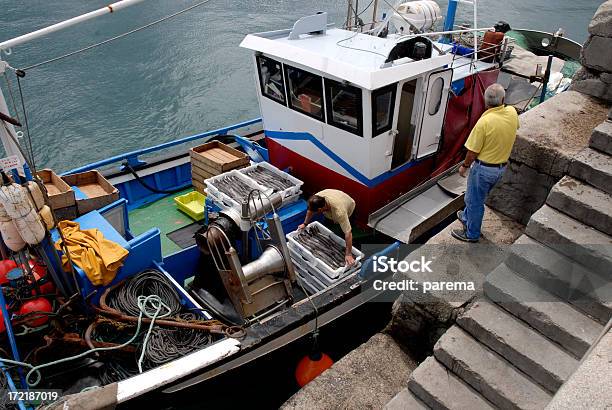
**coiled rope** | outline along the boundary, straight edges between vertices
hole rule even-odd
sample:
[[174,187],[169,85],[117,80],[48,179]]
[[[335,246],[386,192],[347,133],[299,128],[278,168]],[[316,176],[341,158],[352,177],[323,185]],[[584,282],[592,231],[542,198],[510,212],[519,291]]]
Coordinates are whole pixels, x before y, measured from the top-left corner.
[[[96,352],[113,350],[122,348],[132,343],[139,335],[143,317],[145,316],[151,320],[148,332],[144,342],[145,344],[156,319],[160,317],[164,317],[169,315],[169,308],[158,295],[142,296],[138,297],[137,302],[139,309],[138,320],[136,330],[133,336],[126,342],[118,346],[94,348],[79,354],[36,366],[24,362],[16,361],[4,358],[0,358],[1,362],[12,364],[30,369],[26,375],[25,379],[28,386],[33,387],[37,386],[40,382],[42,378],[40,369],[46,368],[70,361],[75,360]],[[143,358],[141,354],[138,364],[140,371]],[[167,313],[162,313],[162,309],[167,309]]]

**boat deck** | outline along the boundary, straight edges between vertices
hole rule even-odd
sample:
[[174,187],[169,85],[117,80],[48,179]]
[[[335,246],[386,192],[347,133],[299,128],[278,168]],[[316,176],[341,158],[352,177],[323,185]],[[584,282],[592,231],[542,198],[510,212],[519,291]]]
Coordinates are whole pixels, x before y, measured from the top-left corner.
[[178,210],[174,201],[174,197],[193,191],[191,187],[180,192],[166,196],[154,202],[144,205],[129,212],[130,229],[134,235],[141,234],[154,227],[158,227],[161,233],[162,254],[165,256],[181,250],[180,246],[167,236],[169,234],[183,228],[194,224],[194,220],[182,212]]

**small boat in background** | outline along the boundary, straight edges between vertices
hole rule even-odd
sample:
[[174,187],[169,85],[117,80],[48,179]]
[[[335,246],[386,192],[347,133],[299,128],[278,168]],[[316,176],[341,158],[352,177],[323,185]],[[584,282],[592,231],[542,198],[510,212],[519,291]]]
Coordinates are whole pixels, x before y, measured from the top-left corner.
[[[174,393],[250,362],[311,333],[381,294],[371,287],[373,256],[396,255],[401,243],[413,243],[462,206],[464,187],[456,171],[467,135],[484,110],[483,94],[487,86],[500,81],[508,90],[509,102],[523,111],[566,88],[576,66],[581,46],[557,34],[512,29],[505,23],[479,29],[475,2],[473,27],[454,26],[457,1],[451,1],[445,19],[434,1],[411,1],[365,23],[350,8],[343,28],[333,28],[324,12],[300,18],[292,28],[247,35],[240,46],[251,51],[260,118],[107,158],[57,175],[51,170],[31,170],[28,155],[16,139],[20,122],[13,117],[0,91],[1,135],[7,156],[0,162],[4,187],[0,193],[2,236],[9,248],[0,267],[0,344],[0,362],[5,388],[14,393],[30,389],[59,389],[74,396],[17,395],[14,404],[29,409],[36,400],[116,405],[153,391]],[[345,241],[320,221],[297,233],[307,210],[305,197],[327,187],[341,189],[355,199],[355,243],[380,245],[352,249],[357,263],[347,267],[337,256]],[[105,13],[120,11],[138,0],[124,0],[83,16],[1,43],[1,51]],[[23,78],[25,73],[0,60],[0,69]],[[434,31],[443,18],[444,29]]]

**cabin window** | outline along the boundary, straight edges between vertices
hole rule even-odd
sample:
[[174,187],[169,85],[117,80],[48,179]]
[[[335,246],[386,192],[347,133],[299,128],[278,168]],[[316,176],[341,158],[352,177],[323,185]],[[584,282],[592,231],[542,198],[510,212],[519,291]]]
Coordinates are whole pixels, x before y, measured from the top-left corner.
[[291,108],[295,110],[323,121],[323,90],[321,77],[297,68],[285,66],[287,82],[287,87],[289,95],[289,104]]
[[331,125],[345,130],[360,136],[362,136],[362,92],[359,88],[332,80],[325,79],[326,91],[327,122]]
[[397,85],[393,83],[392,85],[376,90],[372,94],[373,120],[373,136],[379,135],[386,131],[390,130],[392,127]]
[[283,74],[281,63],[269,58],[261,56],[257,56],[257,63],[261,89],[262,95],[263,95],[279,103],[285,104],[285,94]]
[[435,79],[433,84],[431,88],[429,105],[428,106],[428,111],[429,115],[436,115],[440,109],[443,95],[444,84],[444,80],[441,76]]

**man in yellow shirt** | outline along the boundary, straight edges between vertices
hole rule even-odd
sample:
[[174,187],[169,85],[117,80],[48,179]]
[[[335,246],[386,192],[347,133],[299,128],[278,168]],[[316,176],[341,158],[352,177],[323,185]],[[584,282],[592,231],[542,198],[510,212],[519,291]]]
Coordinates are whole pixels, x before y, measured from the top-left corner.
[[352,253],[352,229],[349,219],[355,208],[355,201],[348,195],[340,190],[330,189],[326,189],[310,197],[308,201],[308,208],[304,223],[299,226],[298,229],[304,229],[310,222],[314,214],[319,213],[323,213],[325,217],[340,225],[345,237],[346,246],[345,255],[345,263],[350,266],[355,262]]
[[467,242],[478,242],[481,234],[481,228],[487,196],[491,190],[502,178],[516,138],[516,133],[519,126],[518,115],[514,107],[504,105],[505,89],[500,84],[493,84],[486,89],[484,97],[487,110],[482,115],[474,127],[465,145],[468,151],[459,173],[463,178],[469,172],[465,197],[465,210],[457,212],[458,219],[463,223],[463,230],[452,230],[452,237]]

